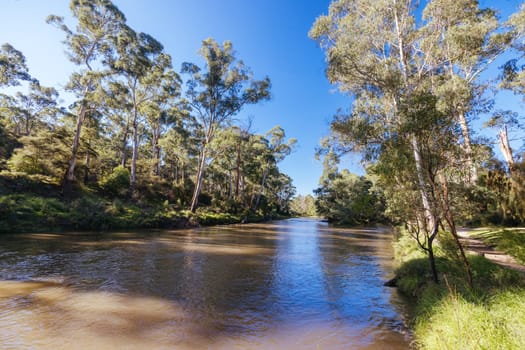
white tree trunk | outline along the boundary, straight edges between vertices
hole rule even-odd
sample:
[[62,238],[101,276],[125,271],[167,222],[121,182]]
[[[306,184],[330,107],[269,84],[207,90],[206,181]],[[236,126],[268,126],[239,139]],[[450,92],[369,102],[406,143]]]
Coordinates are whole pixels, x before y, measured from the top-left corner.
[[466,118],[464,113],[459,113],[458,117],[461,128],[464,141],[464,146],[466,154],[466,158],[467,166],[469,170],[469,183],[474,185],[477,181],[478,177],[477,167],[474,163],[473,156],[472,144],[471,143],[470,132]]
[[72,183],[75,179],[74,173],[77,155],[79,147],[81,132],[86,113],[86,107],[82,104],[78,113],[76,127],[73,142],[71,154],[68,165],[68,167],[65,179],[67,183]]
[[514,164],[514,160],[508,137],[508,133],[506,125],[504,125],[499,132],[498,136],[500,149],[510,170],[513,168]]

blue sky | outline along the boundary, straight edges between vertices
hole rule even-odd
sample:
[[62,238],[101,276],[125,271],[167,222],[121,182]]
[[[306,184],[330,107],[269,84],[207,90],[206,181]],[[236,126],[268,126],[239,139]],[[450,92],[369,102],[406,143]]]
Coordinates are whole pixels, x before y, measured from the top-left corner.
[[[175,69],[179,70],[181,63],[185,61],[200,63],[197,52],[203,39],[211,37],[220,42],[227,40],[232,41],[237,54],[253,71],[256,78],[269,76],[272,81],[272,100],[259,105],[246,107],[239,115],[240,122],[253,117],[252,132],[263,133],[278,124],[284,128],[288,137],[298,138],[296,150],[280,164],[283,172],[291,176],[299,194],[308,194],[317,186],[322,170],[321,164],[314,159],[314,151],[320,139],[328,133],[328,125],[332,115],[340,108],[347,109],[350,105],[350,98],[339,93],[327,81],[324,74],[325,66],[324,54],[308,36],[308,32],[316,17],[327,12],[330,0],[297,1],[293,0],[113,0],[126,17],[129,25],[136,30],[148,33],[161,42],[173,59]],[[26,56],[31,73],[45,85],[59,88],[65,84],[74,68],[63,55],[62,32],[44,22],[48,14],[69,16],[68,0],[0,0],[0,43],[9,42]],[[481,5],[499,8],[504,18],[522,2],[517,0],[481,0]],[[521,98],[507,95],[499,102],[522,111]],[[344,165],[352,171],[361,173],[362,169],[357,157],[348,157]]]

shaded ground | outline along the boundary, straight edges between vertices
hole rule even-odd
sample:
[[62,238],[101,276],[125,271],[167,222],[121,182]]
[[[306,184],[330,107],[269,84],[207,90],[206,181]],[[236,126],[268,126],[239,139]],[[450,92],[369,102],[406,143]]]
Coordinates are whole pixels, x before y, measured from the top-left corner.
[[484,256],[487,259],[497,264],[520,272],[525,274],[525,266],[516,261],[516,259],[502,251],[494,249],[494,248],[488,245],[480,239],[471,236],[477,232],[474,230],[467,229],[457,230],[461,242],[466,250],[472,253]]

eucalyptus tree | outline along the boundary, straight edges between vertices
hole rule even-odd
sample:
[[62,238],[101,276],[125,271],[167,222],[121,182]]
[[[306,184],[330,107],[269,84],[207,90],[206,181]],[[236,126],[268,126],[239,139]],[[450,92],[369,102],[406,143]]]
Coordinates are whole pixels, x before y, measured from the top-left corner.
[[[28,72],[25,56],[11,45],[5,42],[0,48],[0,88],[19,85],[21,80],[30,81],[31,77]],[[16,138],[5,129],[1,119],[0,120],[0,137],[3,141],[0,145],[0,168],[3,167],[4,160],[8,157],[16,143]],[[5,114],[6,108],[14,105],[14,99],[7,95],[3,95],[0,108],[4,109],[1,114]],[[10,108],[6,111],[13,111]]]
[[214,178],[220,178],[223,180],[216,186],[220,193],[218,194],[221,198],[231,202],[240,200],[240,185],[242,181],[243,165],[247,160],[245,150],[243,143],[246,143],[250,135],[244,136],[242,130],[237,126],[218,131],[217,137],[213,140],[209,146],[209,155],[214,158],[212,163],[208,165],[208,172],[214,172]]
[[274,176],[270,177],[268,181],[268,195],[267,200],[268,200],[266,212],[273,211],[269,213],[276,212],[282,214],[289,214],[290,210],[290,204],[292,199],[296,193],[296,189],[290,176],[280,172],[277,172]]
[[53,121],[56,117],[59,111],[57,104],[58,92],[53,88],[41,86],[38,82],[34,81],[30,83],[28,95],[18,91],[14,97],[0,94],[0,108],[3,116],[8,118],[7,125],[11,128],[14,135],[19,136],[29,136],[39,127],[51,127]]
[[510,90],[517,94],[521,95],[525,101],[525,67],[522,60],[525,59],[525,3],[523,3],[518,11],[510,17],[506,24],[513,36],[512,46],[519,56],[510,60],[503,66],[502,83],[502,87]]
[[15,86],[20,84],[20,80],[27,81],[32,80],[27,68],[26,59],[22,52],[16,50],[13,46],[8,43],[4,43],[0,48],[0,87],[11,86]]
[[[432,78],[435,68],[427,58],[433,53],[423,51],[422,42],[425,33],[417,29],[416,13],[417,1],[385,0],[338,0],[331,3],[328,15],[319,17],[310,31],[310,36],[317,41],[326,52],[328,62],[327,75],[330,81],[338,84],[341,90],[352,93],[355,99],[350,115],[339,114],[332,123],[333,143],[342,145],[343,151],[364,151],[366,159],[385,165],[385,159],[395,166],[391,171],[382,173],[385,178],[392,176],[404,190],[400,195],[410,196],[413,209],[405,214],[403,218],[422,247],[427,252],[434,281],[438,281],[433,249],[433,244],[442,221],[453,222],[452,213],[447,210],[446,197],[441,195],[440,181],[452,153],[447,151],[458,138],[452,119],[438,109],[438,99],[432,95]],[[402,171],[405,176],[401,177],[395,176]]]
[[[519,56],[510,60],[504,64],[501,85],[503,88],[508,89],[518,95],[521,95],[525,102],[525,65],[522,63],[525,58],[525,4],[522,4],[520,10],[510,17],[506,24],[512,36],[512,46]],[[500,130],[498,135],[500,148],[511,171],[514,166],[514,156],[510,144],[508,134],[508,127],[523,129],[524,125],[520,123],[518,116],[514,113],[496,113],[489,122],[489,126],[499,126]]]
[[371,180],[365,177],[350,173],[347,169],[335,173],[333,177],[324,180],[319,188],[314,191],[316,195],[315,204],[318,213],[331,222],[335,222],[339,224],[360,225],[364,225],[381,222],[384,220],[383,214],[384,210],[384,205],[381,192],[375,189]]
[[462,132],[462,142],[465,152],[464,156],[469,174],[467,178],[470,184],[475,183],[477,179],[477,169],[469,124],[467,118],[468,114],[472,112],[479,112],[483,105],[482,96],[488,85],[479,81],[480,74],[486,70],[494,60],[507,50],[513,35],[508,31],[502,31],[494,10],[487,8],[481,9],[477,0],[433,0],[428,2],[423,13],[424,26],[421,30],[424,35],[419,45],[426,55],[425,62],[433,71],[433,89],[435,94],[440,97],[438,107],[443,111],[450,114],[458,122]]
[[[188,125],[192,122],[191,118],[185,111],[177,109],[177,113],[178,117],[174,120],[170,128],[163,134],[159,140],[159,144],[162,149],[162,154],[164,166],[161,170],[162,175],[171,180],[177,188],[184,189],[189,182],[188,177],[194,167],[192,160],[198,152],[195,141],[192,134],[191,129]],[[184,199],[187,195],[183,193]]]
[[266,149],[259,154],[262,159],[261,164],[261,180],[259,190],[255,200],[253,210],[256,211],[259,205],[261,197],[265,188],[266,182],[272,166],[274,167],[287,156],[292,152],[293,147],[297,141],[294,137],[287,141],[285,140],[286,136],[283,128],[279,126],[275,126],[265,134],[265,139],[267,142]]
[[177,73],[170,69],[161,73],[157,71],[152,72],[149,80],[150,84],[156,92],[154,98],[147,103],[141,110],[145,116],[149,131],[151,144],[151,151],[154,159],[152,169],[153,174],[161,176],[161,159],[162,149],[160,141],[167,131],[177,125],[177,120],[185,119],[185,115],[178,104],[180,95],[180,79]]
[[[507,202],[507,207],[502,210],[504,219],[508,216],[513,216],[517,222],[524,223],[525,217],[525,169],[523,157],[520,158],[514,151],[511,146],[509,131],[521,131],[521,135],[524,129],[523,118],[524,117],[515,112],[505,111],[497,111],[487,123],[488,127],[496,127],[499,129],[498,136],[498,144],[503,155],[507,166],[508,172],[499,171],[501,176],[493,176],[492,181],[496,188],[500,187],[506,194],[503,199]],[[501,87],[509,90],[518,95],[525,101],[525,66],[523,62],[525,58],[525,4],[522,3],[518,11],[512,15],[506,23],[505,23],[512,39],[512,48],[517,55],[503,65],[503,71],[501,77]],[[506,182],[507,186],[498,186],[496,185]],[[489,180],[491,175],[495,175],[489,173]],[[506,175],[507,179],[503,180]]]
[[245,105],[257,103],[270,97],[270,82],[268,78],[261,80],[254,80],[251,73],[244,63],[236,59],[231,42],[227,41],[221,45],[211,38],[203,41],[200,53],[205,61],[204,71],[196,65],[191,63],[182,63],[182,73],[189,75],[186,91],[187,103],[200,127],[202,135],[199,146],[199,155],[195,180],[195,187],[193,193],[190,209],[193,213],[197,209],[199,195],[201,191],[203,178],[209,158],[208,148],[219,130],[230,124],[232,120],[242,109]]
[[66,88],[75,94],[77,100],[73,106],[76,117],[76,122],[70,157],[64,179],[64,189],[68,192],[71,185],[75,179],[75,168],[83,124],[87,114],[97,108],[97,88],[100,84],[100,79],[103,74],[104,60],[114,49],[115,38],[122,30],[125,25],[125,16],[110,0],[71,0],[70,9],[74,18],[78,21],[75,30],[66,25],[63,17],[51,15],[47,18],[47,22],[55,25],[64,32],[66,37],[64,43],[68,57],[80,69],[71,75],[70,80]]
[[103,117],[102,123],[106,131],[105,133],[109,140],[109,146],[114,154],[113,156],[115,159],[109,171],[119,165],[126,168],[128,157],[128,142],[131,124],[131,113],[128,113],[132,108],[127,98],[127,89],[123,84],[113,81],[109,81],[105,87],[103,103],[101,105]]
[[129,113],[129,123],[132,134],[132,151],[130,181],[130,191],[133,195],[137,179],[137,163],[139,148],[139,135],[142,122],[146,115],[150,115],[150,121],[159,116],[163,112],[158,108],[166,102],[179,96],[180,92],[180,83],[178,75],[171,68],[171,57],[163,52],[163,46],[150,35],[143,33],[137,33],[128,27],[123,30],[117,38],[115,55],[109,59],[111,69],[118,73],[113,84],[122,86],[119,89],[126,100],[125,105],[131,108],[123,113]]

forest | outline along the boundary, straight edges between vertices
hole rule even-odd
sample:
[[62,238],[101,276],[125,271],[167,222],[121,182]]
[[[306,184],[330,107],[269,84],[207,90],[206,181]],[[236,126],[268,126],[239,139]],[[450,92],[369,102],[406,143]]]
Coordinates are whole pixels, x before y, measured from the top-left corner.
[[237,57],[231,42],[219,43],[210,38],[203,41],[199,52],[205,64],[201,67],[191,62],[184,62],[180,70],[172,66],[172,59],[159,42],[149,34],[138,32],[127,25],[125,15],[110,1],[79,1],[71,1],[70,9],[76,24],[69,26],[61,16],[49,15],[47,22],[63,33],[65,54],[76,67],[65,88],[71,103],[66,107],[62,106],[57,87],[42,86],[28,70],[24,54],[8,43],[3,44],[0,51],[0,87],[4,93],[0,93],[0,228],[5,231],[43,230],[52,228],[103,229],[130,227],[158,227],[184,225],[193,220],[202,223],[233,222],[289,214],[289,203],[295,191],[291,178],[279,170],[278,163],[292,152],[296,140],[287,138],[280,125],[262,134],[252,133],[250,120],[240,121],[239,114],[246,105],[260,103],[271,98],[271,83],[269,78],[256,79],[250,69]]

